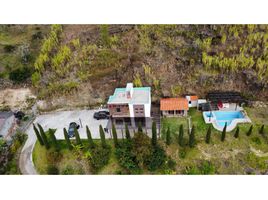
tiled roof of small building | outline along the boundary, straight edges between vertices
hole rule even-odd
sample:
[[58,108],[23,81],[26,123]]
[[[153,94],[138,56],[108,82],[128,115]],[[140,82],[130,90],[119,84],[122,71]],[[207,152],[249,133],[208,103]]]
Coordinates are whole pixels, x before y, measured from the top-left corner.
[[161,111],[176,110],[187,110],[189,109],[188,104],[188,102],[186,98],[164,98],[160,100],[160,109]]

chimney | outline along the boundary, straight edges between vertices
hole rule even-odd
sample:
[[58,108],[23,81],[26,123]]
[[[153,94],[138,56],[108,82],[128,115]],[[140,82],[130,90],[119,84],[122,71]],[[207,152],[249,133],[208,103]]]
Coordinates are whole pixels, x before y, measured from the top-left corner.
[[126,95],[128,99],[132,98],[133,92],[133,83],[127,83],[126,90]]

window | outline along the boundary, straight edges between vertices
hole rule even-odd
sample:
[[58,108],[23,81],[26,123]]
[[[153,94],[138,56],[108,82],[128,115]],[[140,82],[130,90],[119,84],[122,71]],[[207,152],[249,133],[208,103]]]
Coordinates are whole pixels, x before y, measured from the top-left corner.
[[191,100],[190,99],[189,104],[191,104]]
[[116,112],[121,112],[121,110],[118,106],[118,108],[116,108]]

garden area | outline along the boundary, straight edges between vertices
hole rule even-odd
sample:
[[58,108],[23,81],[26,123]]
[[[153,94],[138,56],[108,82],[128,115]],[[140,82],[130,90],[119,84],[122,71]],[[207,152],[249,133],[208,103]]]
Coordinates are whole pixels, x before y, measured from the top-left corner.
[[127,127],[125,127],[125,139],[117,139],[116,128],[112,129],[113,139],[106,139],[102,127],[99,128],[101,139],[92,139],[90,130],[87,127],[87,133],[88,139],[80,139],[78,131],[76,130],[74,139],[69,139],[66,130],[64,130],[65,140],[56,140],[54,134],[55,130],[51,129],[44,131],[40,125],[34,127],[38,139],[33,152],[33,160],[37,171],[41,174],[268,174],[268,132],[265,117],[261,112],[266,112],[252,108],[245,108],[249,116],[252,120],[253,124],[241,124],[234,130],[230,132],[215,130],[212,126],[205,124],[201,112],[191,108],[188,114],[192,122],[192,130],[188,131],[188,119],[184,117],[162,119],[161,137],[157,138],[154,122],[152,129],[153,137],[149,139],[140,126],[137,133],[131,138]]

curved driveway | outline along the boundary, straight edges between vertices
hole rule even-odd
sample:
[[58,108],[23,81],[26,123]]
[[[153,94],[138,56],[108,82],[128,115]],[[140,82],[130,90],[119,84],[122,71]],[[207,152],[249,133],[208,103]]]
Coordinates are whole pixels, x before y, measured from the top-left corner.
[[[44,130],[48,130],[50,128],[57,129],[55,136],[59,139],[64,139],[63,128],[68,128],[69,123],[74,121],[78,123],[82,122],[82,126],[79,130],[80,136],[83,139],[87,138],[86,133],[86,125],[88,125],[91,131],[93,138],[99,138],[99,127],[100,123],[103,127],[106,127],[108,120],[97,120],[93,119],[93,115],[96,110],[79,110],[77,111],[63,111],[41,115],[40,115],[35,119],[34,123],[40,123],[44,129]],[[32,154],[34,146],[36,141],[36,137],[32,125],[30,125],[26,132],[28,138],[21,152],[19,163],[19,166],[22,173],[23,174],[33,175],[38,174],[34,166],[32,159]],[[109,138],[110,136],[107,132],[105,137]]]

